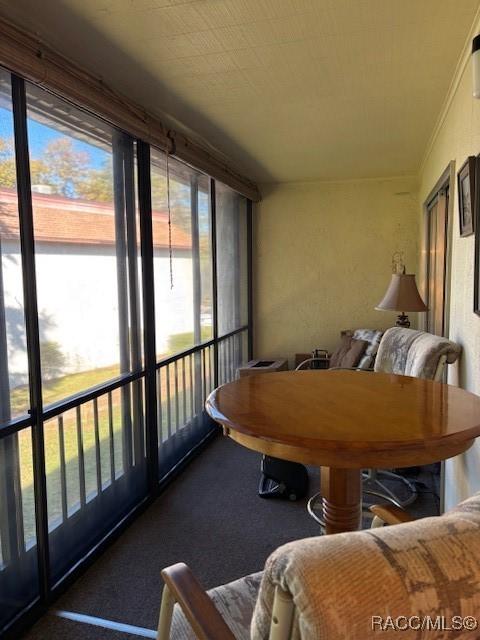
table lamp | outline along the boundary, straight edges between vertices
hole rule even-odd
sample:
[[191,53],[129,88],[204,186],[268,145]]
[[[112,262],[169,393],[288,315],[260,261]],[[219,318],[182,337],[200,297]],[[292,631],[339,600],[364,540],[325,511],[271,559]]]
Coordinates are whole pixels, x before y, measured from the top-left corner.
[[378,310],[392,310],[401,312],[397,318],[396,325],[402,327],[410,328],[410,321],[404,311],[411,312],[417,311],[424,312],[428,310],[418,291],[414,274],[408,274],[404,273],[393,273],[389,286],[382,300],[375,308]]

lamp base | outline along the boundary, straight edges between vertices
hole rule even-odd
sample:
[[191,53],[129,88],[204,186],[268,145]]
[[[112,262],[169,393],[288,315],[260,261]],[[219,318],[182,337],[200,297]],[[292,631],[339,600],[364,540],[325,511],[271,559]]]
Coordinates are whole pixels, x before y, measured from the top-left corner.
[[409,320],[408,315],[402,312],[401,314],[397,316],[396,326],[402,327],[405,328],[409,328],[411,324]]

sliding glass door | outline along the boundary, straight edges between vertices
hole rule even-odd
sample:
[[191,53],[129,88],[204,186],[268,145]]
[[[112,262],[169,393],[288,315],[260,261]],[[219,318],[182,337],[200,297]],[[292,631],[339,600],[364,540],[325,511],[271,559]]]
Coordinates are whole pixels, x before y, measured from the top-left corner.
[[39,597],[38,560],[36,541],[36,521],[33,498],[33,453],[27,356],[24,291],[19,210],[17,188],[13,114],[10,75],[0,69],[0,307],[0,435],[0,498],[0,628],[4,626]]
[[42,394],[44,421],[43,426],[51,580],[56,580],[146,494],[146,480],[142,380],[120,379],[126,376],[142,373],[141,320],[138,285],[139,259],[134,177],[134,141],[125,134],[32,85],[26,84],[27,125],[30,165]]
[[212,232],[210,206],[210,178],[157,150],[153,150],[151,156],[151,182],[155,305],[155,326],[157,361],[157,405],[159,460],[159,472],[161,477],[177,464],[190,450],[204,438],[211,426],[204,414],[203,405],[214,384],[212,272]]
[[34,85],[0,70],[0,631],[20,627],[26,610],[44,605],[95,550],[155,495],[171,474],[215,430],[204,410],[205,399],[216,385],[234,379],[238,365],[248,359],[251,349],[250,277],[251,208],[244,198],[198,171]]

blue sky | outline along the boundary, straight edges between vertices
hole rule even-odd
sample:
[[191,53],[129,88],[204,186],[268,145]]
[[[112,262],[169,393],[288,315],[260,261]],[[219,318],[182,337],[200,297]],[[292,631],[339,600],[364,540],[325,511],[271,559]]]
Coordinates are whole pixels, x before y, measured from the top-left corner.
[[[32,158],[37,159],[41,158],[45,146],[51,141],[59,137],[65,137],[64,133],[29,118],[28,124],[29,149]],[[103,162],[108,155],[104,150],[76,139],[72,137],[74,149],[78,151],[86,151],[91,158],[91,168],[100,168]],[[0,107],[0,138],[9,139],[13,139],[13,121],[11,111]]]

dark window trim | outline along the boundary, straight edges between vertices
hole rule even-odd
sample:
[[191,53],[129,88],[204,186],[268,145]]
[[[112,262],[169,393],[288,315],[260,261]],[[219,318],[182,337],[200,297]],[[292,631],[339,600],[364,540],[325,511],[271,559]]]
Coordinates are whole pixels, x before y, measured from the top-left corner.
[[28,367],[29,372],[30,410],[33,420],[32,431],[32,443],[35,511],[40,599],[48,603],[50,595],[50,572],[48,528],[47,490],[45,472],[45,450],[44,445],[42,388],[37,296],[35,268],[35,254],[29,154],[27,128],[27,113],[25,83],[19,76],[12,75],[12,99],[14,122],[14,132],[20,235],[23,284]]
[[[215,179],[209,178],[209,201],[211,224],[213,338],[156,362],[155,346],[155,318],[153,268],[153,247],[151,223],[150,145],[137,139],[138,183],[142,272],[141,280],[144,330],[143,342],[144,363],[142,368],[138,342],[125,356],[134,370],[48,406],[43,406],[35,263],[35,252],[27,125],[27,109],[24,80],[12,74],[12,96],[20,225],[20,233],[29,373],[30,410],[28,416],[19,416],[0,427],[0,441],[31,427],[35,493],[36,528],[40,596],[28,604],[0,633],[13,637],[38,617],[70,582],[99,555],[110,542],[155,498],[160,488],[164,488],[216,432],[213,422],[204,414],[198,417],[205,422],[205,436],[167,472],[160,477],[158,465],[158,452],[156,379],[157,371],[193,354],[199,355],[203,376],[201,384],[205,385],[205,360],[213,347],[213,386],[218,386],[219,372],[218,352],[220,344],[238,334],[247,333],[250,358],[253,349],[252,280],[252,201],[247,200],[248,323],[221,336],[218,333],[218,305]],[[146,405],[145,409],[148,492],[140,498],[127,515],[121,517],[60,579],[53,584],[50,569],[49,537],[43,425],[49,420],[118,389],[123,389],[140,380],[145,380]],[[127,210],[127,245],[123,247],[128,271],[122,280],[138,294],[139,280],[135,275],[136,261],[133,257],[136,248],[131,245],[132,219]],[[135,297],[125,309],[135,334],[139,333],[138,301]],[[123,161],[133,167],[133,138],[125,133],[118,133],[127,144]],[[124,194],[132,209],[132,184],[124,183]],[[201,337],[196,326],[196,342]],[[189,168],[189,163],[176,159]],[[193,167],[201,175],[207,175]],[[132,168],[126,171],[131,176]]]

